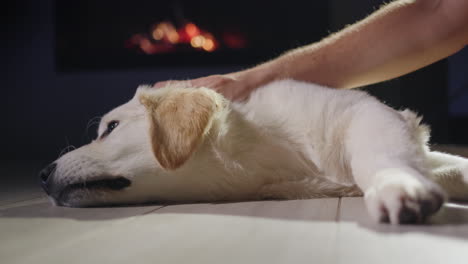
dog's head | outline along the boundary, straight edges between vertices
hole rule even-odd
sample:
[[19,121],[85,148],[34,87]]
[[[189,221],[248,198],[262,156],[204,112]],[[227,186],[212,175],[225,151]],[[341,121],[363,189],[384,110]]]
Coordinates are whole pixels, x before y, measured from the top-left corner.
[[207,88],[181,88],[169,87],[158,89],[147,87],[140,87],[133,99],[108,113],[102,118],[98,131],[98,137],[89,144],[67,153],[40,172],[40,176],[43,188],[56,204],[75,207],[135,203],[155,201],[175,201],[190,198],[193,187],[201,181],[188,177],[191,171],[204,166],[193,166],[189,164],[200,163],[206,157],[203,153],[208,151],[204,143],[217,127],[220,119],[227,115],[227,101],[217,93]]

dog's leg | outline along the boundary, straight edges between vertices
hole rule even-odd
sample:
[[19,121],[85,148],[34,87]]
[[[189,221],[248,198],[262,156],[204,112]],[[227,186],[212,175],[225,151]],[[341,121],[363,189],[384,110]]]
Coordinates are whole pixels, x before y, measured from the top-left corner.
[[461,157],[449,154],[438,152],[431,152],[427,154],[429,163],[431,167],[433,180],[439,184],[447,193],[450,199],[461,200],[468,201],[468,159]]
[[420,223],[440,208],[445,198],[445,194],[442,189],[429,178],[430,170],[427,163],[424,147],[419,140],[417,129],[408,124],[408,120],[404,119],[400,113],[395,112],[381,105],[371,103],[364,106],[354,117],[347,131],[345,144],[353,176],[357,184],[364,192],[366,205],[371,217],[378,221],[395,224],[412,223]]

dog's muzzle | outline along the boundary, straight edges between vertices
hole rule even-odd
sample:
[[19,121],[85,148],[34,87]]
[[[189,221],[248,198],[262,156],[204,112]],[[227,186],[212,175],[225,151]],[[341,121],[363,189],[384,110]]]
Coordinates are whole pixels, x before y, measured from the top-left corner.
[[124,177],[120,176],[102,175],[86,181],[61,183],[57,178],[56,171],[57,166],[55,162],[49,165],[39,172],[39,175],[41,186],[48,196],[52,198],[59,205],[66,204],[69,199],[70,194],[72,194],[77,191],[83,190],[90,191],[118,191],[126,188],[131,185],[131,181]]

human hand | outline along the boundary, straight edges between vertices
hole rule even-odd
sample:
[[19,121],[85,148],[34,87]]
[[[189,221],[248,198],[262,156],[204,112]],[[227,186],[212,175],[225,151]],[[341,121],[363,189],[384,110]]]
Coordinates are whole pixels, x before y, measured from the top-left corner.
[[169,84],[179,84],[184,86],[195,87],[205,87],[210,88],[222,94],[228,99],[235,101],[241,101],[245,100],[253,89],[248,83],[248,82],[243,79],[241,73],[232,73],[234,74],[218,75],[212,75],[195,79],[183,81],[165,81],[159,82],[154,85],[155,88],[161,88]]

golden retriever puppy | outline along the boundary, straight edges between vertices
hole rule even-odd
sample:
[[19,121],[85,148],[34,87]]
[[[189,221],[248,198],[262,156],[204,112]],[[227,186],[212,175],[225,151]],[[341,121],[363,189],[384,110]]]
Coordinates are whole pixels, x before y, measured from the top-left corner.
[[54,204],[75,207],[158,202],[169,203],[254,200],[263,199],[299,199],[364,195],[369,214],[374,220],[393,223],[419,223],[439,209],[447,196],[459,199],[468,199],[468,159],[430,151],[426,145],[429,135],[428,127],[419,124],[420,118],[410,111],[395,111],[362,91],[338,90],[290,80],[284,80],[271,83],[258,89],[244,103],[232,103],[208,88],[167,87],[159,89],[141,86],[132,100],[102,117],[96,140],[59,158],[40,173],[43,187]]

